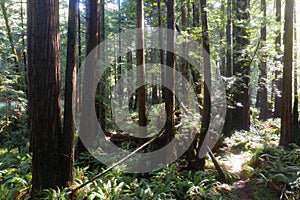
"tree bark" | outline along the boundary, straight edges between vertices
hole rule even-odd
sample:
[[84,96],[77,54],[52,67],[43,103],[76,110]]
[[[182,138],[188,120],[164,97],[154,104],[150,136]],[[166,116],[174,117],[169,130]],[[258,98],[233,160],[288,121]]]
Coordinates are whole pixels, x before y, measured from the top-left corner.
[[281,121],[281,131],[279,145],[281,146],[285,146],[290,143],[294,142],[292,131],[292,86],[293,52],[293,22],[294,0],[287,0],[286,3],[285,9],[284,40],[284,58],[283,79],[282,98]]
[[298,97],[298,73],[297,66],[298,56],[297,33],[297,17],[296,6],[294,6],[294,43],[295,41],[294,48],[294,78],[293,82],[294,88],[294,100],[292,117],[293,133],[295,140],[295,142],[299,144],[300,140],[299,127],[299,120],[298,122],[299,116],[299,110],[298,106],[299,102]]
[[[117,63],[118,61],[117,66],[117,75],[118,79],[116,80],[120,81],[122,80],[120,80],[122,76],[122,56],[118,56]],[[122,24],[121,17],[121,0],[118,0],[118,32],[120,35],[121,31],[121,22]],[[118,41],[118,51],[119,55],[121,55],[122,49],[121,41],[121,37],[119,34]],[[123,88],[121,88],[118,92],[119,97],[120,96],[123,96]],[[122,101],[119,101],[119,103],[122,107]]]
[[[99,104],[99,108],[98,112],[99,112],[98,118],[100,122],[101,127],[104,132],[106,131],[106,111],[105,102],[107,98],[108,98],[106,93],[108,82],[106,81],[107,79],[107,74],[105,71],[104,73],[100,79],[99,83],[102,87],[100,88],[99,86],[99,96],[100,98],[98,104]],[[100,0],[100,26],[99,43],[102,43],[105,39],[105,0]],[[104,58],[105,58],[105,47],[101,46],[100,53],[101,57]]]
[[144,137],[146,136],[147,132],[146,125],[147,127],[146,108],[146,96],[145,75],[145,67],[144,46],[144,1],[142,0],[137,0],[137,27],[142,31],[138,33],[137,38],[137,44],[140,48],[136,50],[137,68],[137,84],[142,87],[139,87],[137,90],[138,110],[139,120],[140,135]]
[[198,27],[200,25],[200,21],[199,10],[197,6],[197,0],[192,4],[193,6],[193,25],[194,27]]
[[[185,31],[187,27],[187,15],[186,0],[181,0],[181,17],[182,31]],[[180,71],[185,79],[188,80],[189,80],[189,67],[188,63],[184,58],[180,58]],[[183,47],[182,51],[184,55],[185,54],[187,53],[187,47],[185,43],[184,42]],[[185,82],[182,82],[182,88],[186,88],[187,86]],[[188,94],[182,94],[186,96]]]
[[264,49],[265,46],[267,33],[265,19],[266,21],[266,0],[261,0],[261,10],[263,13],[263,22],[261,25],[261,35],[262,45],[261,47],[263,52],[262,53],[260,60],[260,71],[259,86],[258,91],[259,89],[258,96],[259,102],[258,106],[260,110],[259,117],[259,119],[263,120],[267,120],[269,116],[268,114],[269,112],[268,105],[267,86],[267,57],[266,53]]
[[46,0],[40,1],[28,0],[27,4],[28,12],[28,21],[27,28],[28,46],[27,45],[28,58],[29,102],[28,101],[30,122],[32,127],[32,150],[33,154],[32,163],[32,195],[33,197],[44,188],[56,188],[67,184],[62,181],[61,159],[60,142],[62,131],[60,96],[60,72],[59,33],[59,4],[58,0]]
[[78,21],[77,25],[78,25],[77,29],[78,33],[77,36],[78,34],[78,68],[80,68],[81,64],[82,48],[82,46],[81,41],[82,43],[81,34],[81,12],[79,6],[80,0],[76,0],[78,1],[78,18],[77,22]]
[[[100,1],[98,0],[88,0],[87,2],[87,6],[86,10],[87,14],[86,27],[86,55],[87,55],[99,44],[99,40],[100,22],[99,24],[100,16]],[[76,155],[77,159],[79,155],[79,154],[87,151],[86,147],[85,147],[80,138],[78,140]],[[96,114],[99,114],[99,104],[100,103],[96,102],[95,109],[96,110]],[[86,66],[85,70],[89,70],[87,68],[91,66]],[[94,133],[90,133],[92,138]],[[93,79],[95,78],[94,76]]]
[[[227,0],[227,15],[226,34],[226,66],[225,75],[227,78],[232,77],[232,36],[231,31],[232,33],[232,0]],[[224,125],[223,129],[223,133],[226,137],[230,137],[232,133],[232,108],[229,107],[232,106],[231,99],[227,99],[227,103],[226,116]],[[226,91],[227,98],[228,97],[230,96],[230,91]]]
[[[168,0],[167,3],[167,28],[173,31],[167,33],[167,50],[168,48],[167,54],[166,65],[171,68],[174,69],[166,78],[165,83],[168,89],[165,90],[165,107],[166,113],[165,134],[165,144],[169,143],[174,137],[175,135],[175,120],[174,116],[175,108],[175,93],[174,95],[175,89],[175,57],[174,53],[175,47],[175,32],[174,34],[175,28],[175,0]],[[174,148],[170,149],[169,155],[166,155],[166,160],[168,160],[174,156]]]
[[77,31],[78,25],[77,27],[78,17],[78,0],[70,0],[69,3],[68,31],[67,50],[66,75],[65,82],[64,117],[64,123],[62,141],[62,155],[64,155],[62,158],[62,178],[64,183],[69,183],[65,186],[69,186],[73,184],[74,172],[74,167],[73,169],[74,161],[74,145],[75,123],[75,116],[73,115],[73,111],[74,99],[73,94],[76,88],[76,67],[77,69],[76,60]]
[[[162,96],[162,102],[165,102],[165,86],[164,88],[165,82],[165,69],[164,71],[162,67],[161,70],[161,87],[162,93],[161,98]],[[158,0],[158,25],[161,30],[162,27],[163,29],[162,24],[161,7],[161,0]],[[160,51],[159,49],[160,57],[160,64],[163,65],[164,63],[164,57],[165,53],[162,46],[160,46]],[[159,31],[159,44],[161,45],[163,43],[162,40],[162,33],[160,29]]]
[[[200,3],[201,25],[202,27],[202,40],[203,52],[204,75],[203,106],[201,122],[201,128],[200,133],[197,133],[193,142],[187,152],[188,164],[187,168],[191,170],[205,170],[205,157],[201,158],[198,157],[198,154],[206,136],[209,127],[210,119],[210,110],[211,108],[210,93],[209,93],[211,85],[211,73],[210,56],[209,58],[210,50],[209,42],[208,25],[208,21],[206,9],[206,0],[201,0]],[[192,70],[193,79],[195,83],[195,91],[198,96],[201,92],[201,87],[199,83],[201,82],[201,77],[199,73],[194,70]],[[201,104],[201,100],[198,98],[199,107]],[[196,20],[193,21],[196,22]]]
[[237,20],[245,22],[243,25],[238,25],[234,22],[234,32],[233,30],[234,37],[234,41],[235,45],[234,54],[233,58],[234,58],[233,72],[235,76],[239,79],[236,83],[236,86],[238,86],[237,91],[234,95],[235,108],[233,109],[232,116],[232,128],[238,130],[250,130],[250,61],[249,57],[247,53],[242,53],[249,47],[247,47],[250,43],[249,39],[249,35],[245,26],[247,26],[249,22],[248,21],[250,16],[248,11],[250,3],[249,0],[236,0],[235,6],[235,10],[237,18]]
[[282,98],[281,96],[282,92],[282,76],[281,78],[282,71],[280,68],[282,61],[281,54],[282,56],[281,49],[281,5],[281,0],[276,0],[276,21],[279,25],[279,27],[277,31],[276,32],[275,46],[276,51],[276,55],[274,59],[276,68],[275,72],[274,89],[275,93],[274,108],[274,117],[277,118],[281,116],[281,112]]
[[200,135],[196,135],[196,143],[195,147],[194,147],[197,153],[195,156],[195,163],[192,163],[192,169],[197,170],[204,170],[205,168],[205,157],[201,158],[198,157],[198,152],[199,152],[207,133],[209,127],[210,121],[211,101],[210,97],[211,79],[211,75],[210,52],[209,38],[208,27],[208,18],[206,8],[207,7],[206,0],[200,0],[201,25],[202,27],[202,44],[204,51],[205,51],[203,55],[204,71],[204,87],[203,94],[204,92],[203,104],[203,108],[201,122],[201,128]]

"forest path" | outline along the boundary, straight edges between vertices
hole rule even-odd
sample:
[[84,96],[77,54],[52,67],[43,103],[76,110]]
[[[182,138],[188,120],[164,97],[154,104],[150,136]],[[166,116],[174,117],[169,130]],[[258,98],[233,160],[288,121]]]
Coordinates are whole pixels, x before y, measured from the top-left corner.
[[240,180],[236,182],[233,185],[235,189],[235,191],[238,197],[238,200],[250,200],[254,199],[252,197],[252,192],[251,185],[249,181],[250,180]]
[[250,159],[251,158],[251,154],[250,153],[246,151],[242,151],[233,153],[230,151],[224,151],[226,152],[225,157],[226,158],[221,161],[220,161],[222,166],[230,173],[237,175],[238,179],[234,183],[230,184],[231,186],[231,190],[234,191],[237,196],[237,200],[252,200],[253,198],[251,185],[250,180],[246,177],[245,172],[245,166]]

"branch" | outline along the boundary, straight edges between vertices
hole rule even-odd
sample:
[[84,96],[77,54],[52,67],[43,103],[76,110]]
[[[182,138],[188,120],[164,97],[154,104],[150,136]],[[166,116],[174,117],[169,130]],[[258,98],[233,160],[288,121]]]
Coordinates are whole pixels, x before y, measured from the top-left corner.
[[112,169],[119,165],[127,160],[140,150],[142,149],[149,144],[162,135],[164,128],[162,128],[158,134],[150,140],[142,145],[132,152],[125,157],[120,160],[103,171],[90,180],[86,182],[71,190],[71,191],[73,194],[80,189],[84,187],[90,183],[95,181],[95,180],[99,178],[105,174]]
[[207,146],[208,150],[208,153],[210,157],[211,158],[214,165],[219,174],[220,182],[225,183],[227,183],[227,180],[225,174],[222,169],[218,163],[211,150],[209,146]]

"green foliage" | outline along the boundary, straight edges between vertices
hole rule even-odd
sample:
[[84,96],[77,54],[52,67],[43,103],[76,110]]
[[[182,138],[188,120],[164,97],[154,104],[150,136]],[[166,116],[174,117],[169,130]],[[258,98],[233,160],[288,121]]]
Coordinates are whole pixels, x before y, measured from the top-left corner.
[[[4,2],[8,18],[12,33],[13,44],[15,47],[19,58],[19,62],[20,67],[24,67],[21,63],[21,59],[24,59],[24,56],[22,55],[26,48],[26,45],[24,39],[26,32],[25,28],[26,26],[26,11],[25,9],[26,5],[25,1],[8,0],[4,0],[0,2]],[[7,28],[4,20],[3,13],[2,9],[0,9],[0,50],[1,48],[0,55],[0,66],[1,63],[6,65],[14,63],[15,54],[13,56],[11,49],[11,45],[8,37]]]
[[22,196],[27,195],[30,189],[31,185],[31,156],[28,154],[21,154],[9,152],[0,155],[0,200],[14,199],[18,199]]
[[67,188],[66,188],[63,190],[62,191],[58,188],[57,190],[53,189],[49,189],[43,190],[42,194],[40,195],[43,196],[42,200],[51,200],[56,199],[63,200],[67,200],[69,199],[68,196],[69,189]]
[[[104,177],[89,184],[77,194],[79,199],[83,198],[94,199],[183,199],[193,199],[197,198],[210,199],[217,199],[223,195],[216,190],[217,183],[213,171],[202,172],[180,171],[176,164],[173,164],[168,167],[162,169],[148,174],[143,174],[139,175],[135,174],[124,174],[119,167],[107,173]],[[76,184],[83,182],[77,179]]]
[[[19,62],[20,72],[16,72],[14,60],[15,55],[12,55],[4,21],[0,17],[0,141],[0,145],[6,148],[11,152],[0,151],[0,199],[29,199],[31,176],[31,156],[19,150],[17,154],[15,148],[25,146],[29,139],[27,127],[27,104],[25,92],[24,65]],[[262,123],[257,120],[258,110],[252,109],[252,126],[249,132],[243,131],[235,133],[232,137],[225,140],[229,152],[238,154],[247,153],[251,155],[251,160],[242,166],[246,176],[251,179],[254,199],[275,199],[281,195],[287,199],[300,199],[300,147],[292,146],[286,150],[280,147],[273,147],[278,144],[279,126],[279,121],[269,121]],[[215,170],[210,167],[204,172],[182,171],[175,163],[156,171],[146,174],[123,174],[121,166],[114,169],[76,193],[78,199],[236,199],[234,192],[222,191],[216,179],[217,175]],[[275,50],[275,32],[279,29],[281,24],[275,23],[275,17],[272,6],[267,7],[267,18],[263,17],[260,8],[260,0],[254,0],[251,4],[249,21],[238,21],[233,13],[234,26],[244,27],[250,37],[250,45],[241,51],[254,60],[251,64],[251,94],[256,92],[259,73],[259,63],[263,55],[267,52],[268,74],[269,80],[274,80],[274,70],[280,70],[282,65],[273,61],[275,56],[281,57]],[[207,5],[211,58],[219,65],[226,49],[225,26],[227,17],[226,2],[224,11],[219,0],[207,0]],[[122,1],[122,9],[119,11],[106,5],[105,16],[106,35],[111,36],[119,31],[119,25],[122,31],[134,27],[136,15],[135,0]],[[25,8],[20,14],[20,3],[13,0],[5,0],[13,35],[13,41],[21,60],[26,45],[24,40],[26,19],[20,20],[21,16],[25,15]],[[103,165],[88,154],[82,154],[76,164],[75,173],[75,186],[80,185],[92,178],[102,170]],[[60,1],[61,66],[62,82],[64,82],[65,65],[66,61],[67,15],[67,1]],[[239,75],[225,78],[229,103],[230,107],[239,102],[233,102],[232,95],[246,86]],[[157,1],[145,0],[145,20],[146,26],[157,26]],[[68,199],[70,188],[45,189],[43,193],[44,199]],[[105,93],[109,93],[114,84],[117,75],[115,70],[116,66],[114,62],[105,75]],[[115,124],[109,120],[111,103],[108,99],[97,96],[106,107],[106,124],[109,131],[118,131]],[[203,33],[201,27],[189,27],[181,35],[189,33],[194,40],[200,41]],[[81,36],[82,53],[85,52],[85,17],[84,9],[81,9]],[[267,41],[259,46],[260,38],[260,30],[262,22],[266,22],[267,30]],[[166,26],[166,4],[161,0],[162,26]],[[233,181],[237,179],[238,175],[225,170],[226,177]],[[180,27],[180,2],[176,7],[177,23]],[[163,105],[152,106],[153,113],[159,113],[164,107]],[[115,53],[118,49],[118,44],[111,49],[107,49],[106,54]],[[130,143],[123,143],[123,148],[128,149],[134,145]],[[124,72],[126,56],[122,56],[122,70]],[[188,20],[191,26],[192,22],[192,13],[189,13]],[[202,57],[194,52],[190,52],[196,58]],[[137,113],[132,113],[132,117],[137,121]],[[267,0],[268,6],[273,4],[272,0]],[[135,53],[133,53],[133,63],[135,63]],[[115,0],[108,1],[116,4]],[[259,47],[256,55],[254,51]],[[187,1],[191,4],[196,1]],[[153,58],[146,57],[147,61]],[[157,72],[158,68],[151,69]],[[146,50],[147,55],[152,55]],[[182,62],[178,58],[178,64]],[[119,13],[121,18],[119,24]],[[269,86],[272,81],[268,81]]]
[[[205,172],[200,171],[194,172],[180,169],[184,161],[179,161],[161,169],[145,174],[129,174],[124,172],[122,167],[117,167],[105,174],[100,178],[81,189],[75,193],[77,199],[169,199],[237,199],[236,189],[233,182],[240,178],[235,174],[224,169],[227,176],[231,181],[227,184],[220,184],[217,180],[217,172],[209,161],[208,166]],[[225,143],[230,152],[240,153],[247,152],[248,158],[252,157],[250,161],[243,165],[243,172],[250,181],[250,185],[253,199],[277,199],[282,191],[287,199],[299,199],[300,187],[300,147],[292,145],[286,150],[282,148],[268,145],[278,141],[278,135],[276,131],[278,128],[278,121],[269,121],[262,123],[255,121],[250,132],[237,132],[230,138],[225,138]],[[31,156],[24,153],[18,154],[14,148],[10,153],[5,150],[0,150],[0,200],[5,199],[29,199],[31,175]],[[75,178],[74,185],[69,188],[65,188],[47,189],[42,192],[42,199],[69,199],[70,190],[86,182],[103,170],[102,166],[95,160],[91,159],[90,154],[81,154],[80,157],[81,162],[76,163],[75,170]],[[222,160],[219,156],[218,160],[222,163]]]
[[[25,68],[23,62],[25,53],[24,52],[26,45],[24,40],[26,23],[25,14],[25,2],[21,1],[16,2],[15,0],[8,0],[0,2],[4,5],[5,10],[1,6],[0,13],[0,68],[0,145],[9,149],[17,147],[21,150],[21,146],[25,146],[28,140],[27,121],[26,109],[27,103],[26,96],[24,92],[26,87],[25,84],[25,74],[24,70]],[[9,36],[8,29],[4,22],[3,11],[7,12],[8,22],[12,32]],[[12,45],[16,50],[12,56]],[[19,58],[15,60],[16,56]]]
[[22,91],[18,81],[20,77],[13,72],[9,67],[5,67],[0,65],[0,125],[0,145],[1,145],[10,149],[17,147],[21,150],[21,147],[25,147],[29,137],[27,127],[27,114],[26,112],[27,102],[24,91]]
[[225,138],[225,143],[228,147],[228,150],[233,153],[240,152],[244,152],[248,151],[251,153],[255,152],[256,150],[268,145],[278,145],[280,120],[279,119],[271,120],[271,119],[265,122],[261,122],[253,117],[252,123],[250,129],[250,131],[237,131],[230,137],[232,138]]
[[300,147],[295,145],[291,145],[289,149],[286,150],[281,147],[273,147],[267,146],[257,151],[252,158],[249,164],[255,169],[253,175],[256,179],[257,184],[261,186],[270,188],[274,190],[278,193],[282,190],[282,194],[288,199],[299,199],[300,189]]

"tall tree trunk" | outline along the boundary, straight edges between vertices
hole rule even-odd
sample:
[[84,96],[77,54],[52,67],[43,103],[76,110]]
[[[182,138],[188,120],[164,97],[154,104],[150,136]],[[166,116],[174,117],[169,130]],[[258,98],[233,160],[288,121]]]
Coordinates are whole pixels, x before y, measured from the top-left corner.
[[232,124],[234,129],[241,130],[250,130],[250,60],[248,54],[244,53],[250,43],[249,39],[249,35],[246,27],[249,23],[248,21],[250,16],[248,11],[250,3],[249,0],[236,0],[235,6],[235,10],[237,18],[237,20],[245,22],[241,25],[237,25],[237,23],[234,23],[234,44],[235,42],[233,72],[235,76],[236,76],[241,80],[236,83],[240,88],[237,88],[237,92],[234,95],[234,101],[236,105],[232,113]]
[[281,4],[281,0],[276,0],[276,22],[278,23],[279,27],[277,31],[276,32],[275,46],[276,51],[276,55],[274,59],[276,68],[275,73],[275,78],[274,83],[276,84],[272,87],[274,87],[275,94],[274,107],[274,117],[277,118],[281,116],[281,112],[282,98],[281,96],[282,92],[282,79],[281,75],[282,73],[280,68],[282,61],[281,54],[282,56],[281,49],[281,9],[282,5]]
[[[120,81],[123,79],[121,79],[122,75],[122,57],[123,56],[118,56],[117,63],[118,61],[117,68],[117,75],[118,79],[116,80]],[[120,35],[121,31],[122,20],[121,15],[121,0],[118,0],[118,32]],[[118,41],[118,49],[119,55],[121,55],[122,50],[121,37],[119,34]],[[118,90],[118,95],[121,96],[123,96],[123,88],[120,88],[119,92]],[[122,102],[120,97],[119,100],[120,99],[119,103],[122,107]]]
[[[168,37],[167,44],[167,56],[166,65],[171,68],[174,69],[170,75],[169,73],[166,77],[165,83],[168,89],[165,90],[165,108],[166,112],[165,135],[165,141],[166,145],[168,143],[174,138],[175,134],[175,120],[174,116],[175,106],[175,93],[174,95],[175,90],[175,57],[174,53],[175,47],[175,0],[168,0],[167,3],[167,28],[173,31],[167,33],[167,39]],[[174,149],[170,149],[169,155],[166,155],[166,160],[168,160],[174,156]]]
[[[101,127],[104,132],[106,131],[106,122],[105,124],[106,117],[106,113],[105,100],[107,99],[107,95],[106,93],[108,82],[106,81],[107,79],[107,74],[105,71],[104,73],[100,79],[98,86],[99,96],[98,105],[99,103],[98,117],[100,124]],[[102,43],[105,39],[105,0],[100,0],[100,28],[99,39],[99,43]],[[100,51],[100,54],[102,58],[105,58],[105,48],[102,44]]]
[[259,88],[259,96],[258,94],[259,103],[258,105],[260,109],[259,119],[264,120],[268,119],[269,115],[268,114],[269,109],[268,108],[267,88],[266,83],[267,85],[267,57],[266,53],[264,49],[266,41],[266,36],[267,32],[266,27],[266,0],[261,0],[261,9],[263,13],[263,21],[261,29],[262,51],[263,51],[261,55],[260,62],[260,69]]
[[[166,74],[165,69],[164,71],[162,67],[161,72],[161,82],[162,88],[161,86],[162,97],[162,101],[165,102],[165,86],[164,88],[165,82],[165,72]],[[161,0],[158,0],[158,25],[161,30],[162,27],[163,29],[162,24],[161,7]],[[164,65],[164,56],[165,54],[162,46],[160,46],[160,50],[159,49],[160,55],[160,64],[163,65]],[[162,40],[162,33],[160,29],[159,31],[159,42],[160,40],[159,44],[161,45],[163,43]]]
[[[186,0],[181,0],[181,23],[182,31],[185,31],[187,27],[187,15]],[[188,80],[189,80],[189,67],[188,63],[184,58],[180,58],[179,62],[180,64],[180,71],[185,79]],[[182,46],[182,50],[183,54],[187,54],[187,47],[186,43],[183,43]],[[185,88],[187,88],[187,85],[185,81],[182,81],[182,83],[180,87]],[[184,93],[182,94],[186,97],[184,98],[189,98],[186,93],[184,89],[183,91]]]
[[28,13],[27,30],[28,44],[27,48],[28,56],[29,100],[29,112],[30,122],[32,126],[32,150],[33,154],[32,163],[32,194],[33,199],[37,193],[46,188],[55,188],[68,184],[62,181],[61,152],[60,140],[62,133],[61,108],[60,101],[60,72],[59,33],[59,4],[58,0],[46,0],[42,1],[28,0],[27,3]]
[[[98,0],[88,0],[87,2],[87,6],[86,10],[87,14],[86,25],[86,55],[87,55],[98,45],[99,41],[99,37],[100,23],[99,24],[100,16],[100,1]],[[79,154],[87,151],[86,147],[83,144],[80,138],[78,140],[76,155],[78,157]],[[96,112],[100,111],[99,110],[99,104],[96,103]],[[89,67],[91,66],[85,66],[87,67],[85,68]],[[91,135],[93,134],[92,132]]]
[[200,25],[200,21],[199,10],[197,6],[198,2],[199,1],[195,0],[192,5],[193,5],[193,25],[194,27],[198,27]]
[[[152,90],[151,103],[154,104],[158,104],[159,102],[158,90],[158,86],[156,85],[152,85]],[[157,56],[156,52],[157,52],[156,50],[152,49],[150,53],[151,59],[150,57],[151,61],[149,62],[153,63],[156,62],[155,57]],[[154,81],[156,77],[154,76],[156,75],[152,74],[152,80]],[[154,1],[153,0],[152,5],[153,9],[155,7],[154,3],[156,2]],[[152,17],[153,13],[152,12],[150,17]]]
[[[201,25],[202,27],[202,45],[205,52],[203,53],[204,75],[204,91],[203,106],[201,122],[201,128],[200,133],[197,133],[193,142],[187,153],[189,163],[188,164],[187,168],[191,170],[205,170],[205,157],[201,158],[198,157],[198,154],[206,136],[209,127],[210,119],[210,110],[211,108],[210,93],[209,93],[211,85],[211,73],[210,56],[209,58],[210,50],[209,42],[208,25],[208,21],[206,9],[206,0],[200,0]],[[196,85],[195,92],[199,95],[201,91],[200,85],[201,79],[200,74],[192,70],[193,79]],[[202,102],[198,99],[199,106]],[[197,23],[197,20],[194,20],[194,23]]]
[[99,43],[99,38],[100,24],[99,19],[100,21],[100,0],[88,0],[87,3],[87,11],[86,32],[87,36],[86,47],[86,55],[88,55]]
[[[198,157],[198,152],[196,148],[195,150],[196,145],[199,144],[200,140],[200,134],[197,134],[193,142],[190,146],[186,153],[188,164],[187,169],[193,170],[197,170],[199,166],[198,164],[200,159]],[[197,96],[197,100],[200,108],[200,105],[202,105],[202,101],[200,97],[201,93],[201,77],[200,73],[196,70],[192,68],[191,69],[191,73],[194,84],[194,90]],[[198,27],[200,23],[199,20],[199,15],[197,6],[196,2],[193,2],[192,5],[192,9],[193,13],[192,14],[193,18],[192,23],[193,21],[193,26],[194,28],[196,24]],[[188,6],[188,13],[190,11]]]
[[75,117],[73,114],[73,109],[74,101],[73,94],[76,88],[76,53],[77,38],[78,6],[78,0],[70,0],[69,3],[68,31],[67,50],[66,74],[65,83],[64,122],[62,141],[62,155],[69,155],[62,157],[62,171],[65,173],[62,173],[62,181],[69,184],[65,186],[69,186],[73,184],[74,170],[73,166],[74,164],[74,145],[75,123]]
[[[128,49],[127,54],[127,71],[130,72],[128,71],[132,70],[132,63],[133,65],[132,60],[133,60],[132,57],[132,51],[129,50],[131,49]],[[132,90],[128,88],[128,94],[132,94],[130,97],[129,102],[129,111],[133,111],[134,109],[134,96],[132,93],[133,91]],[[129,73],[128,76],[129,79],[131,80],[133,78],[131,73]]]
[[203,109],[201,121],[201,129],[200,134],[198,137],[196,134],[197,142],[195,148],[197,153],[196,158],[196,163],[194,163],[194,169],[204,170],[205,166],[205,157],[199,159],[198,157],[198,153],[206,136],[209,127],[210,121],[211,102],[210,97],[211,79],[211,75],[210,52],[209,38],[208,29],[208,21],[207,10],[206,12],[207,5],[206,0],[200,0],[200,4],[201,22],[203,37],[202,40],[204,52],[203,56],[204,70],[204,88]]
[[285,9],[284,40],[284,58],[283,79],[282,98],[281,121],[281,131],[279,145],[284,146],[290,143],[294,142],[292,128],[292,80],[293,58],[293,22],[294,0],[287,0],[286,3]]
[[137,0],[137,26],[140,30],[140,31],[137,36],[137,44],[140,48],[135,52],[137,52],[136,56],[137,60],[137,83],[140,87],[137,89],[138,111],[139,117],[139,121],[140,135],[144,137],[146,136],[147,132],[146,125],[147,127],[146,108],[146,96],[145,75],[145,67],[144,46],[144,1],[142,0]]
[[78,12],[77,10],[78,14],[78,22],[77,26],[78,24],[77,30],[78,32],[77,36],[78,34],[78,68],[80,68],[81,64],[82,48],[81,41],[82,43],[81,36],[81,13],[79,5],[80,1],[81,0],[77,0],[78,2]]
[[[225,75],[227,78],[232,77],[232,0],[227,0],[227,15],[226,34],[226,66]],[[230,137],[232,133],[232,109],[229,107],[233,106],[231,104],[231,99],[228,99],[227,102],[228,105],[226,111],[226,116],[224,125],[223,129],[223,133],[226,137]],[[226,91],[227,95],[228,98],[230,95],[229,91]]]
[[[156,84],[151,86],[152,91],[151,92],[151,104],[157,104],[159,103],[158,92],[158,87]],[[156,61],[156,59],[155,59],[157,55],[156,53],[157,51],[153,49],[152,48],[149,54],[150,54],[150,63],[155,63]],[[156,75],[152,73],[151,77],[153,82],[155,81],[156,77]]]
[[292,119],[293,127],[293,132],[295,140],[299,145],[300,143],[299,124],[299,120],[298,122],[299,116],[299,110],[298,106],[299,102],[298,97],[298,72],[297,68],[298,54],[297,35],[297,17],[296,6],[294,6],[294,44],[295,42],[294,49],[294,83],[293,81],[294,87],[294,99]]

